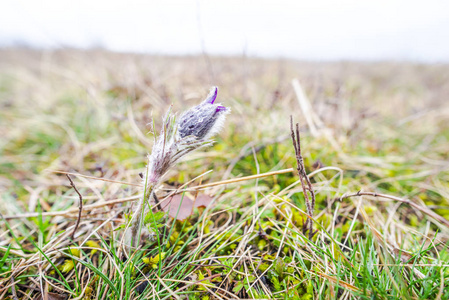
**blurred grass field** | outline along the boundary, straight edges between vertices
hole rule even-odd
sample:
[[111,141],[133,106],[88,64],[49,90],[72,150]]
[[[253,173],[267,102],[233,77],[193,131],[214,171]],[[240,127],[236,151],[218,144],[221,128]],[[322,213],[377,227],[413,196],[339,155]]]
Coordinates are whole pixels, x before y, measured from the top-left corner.
[[[449,227],[410,205],[384,198],[363,196],[340,199],[343,195],[361,190],[395,196],[429,209],[447,220],[449,215],[449,65],[384,62],[302,62],[287,60],[266,60],[243,57],[174,57],[111,53],[104,51],[2,49],[0,53],[0,258],[0,299],[238,299],[449,299]],[[193,153],[167,175],[157,194],[161,200],[172,190],[207,172],[189,186],[297,167],[290,132],[290,115],[300,124],[302,149],[306,170],[310,174],[317,198],[314,220],[315,233],[311,241],[301,228],[306,218],[304,200],[298,176],[293,172],[209,188],[199,192],[213,197],[213,205],[195,210],[188,220],[175,221],[154,209],[146,225],[157,238],[144,240],[140,248],[129,257],[121,244],[123,229],[134,200],[141,194],[139,173],[144,171],[147,153],[151,152],[153,119],[158,133],[163,115],[172,104],[174,112],[180,112],[200,102],[213,84],[219,87],[218,101],[233,109],[212,149]],[[78,195],[70,186],[67,178],[56,170],[129,183],[123,184],[72,175],[86,205],[102,204],[84,212],[74,240],[70,239],[78,214]],[[306,117],[291,81],[297,79],[312,105]],[[115,201],[115,205],[101,205],[109,201]]]

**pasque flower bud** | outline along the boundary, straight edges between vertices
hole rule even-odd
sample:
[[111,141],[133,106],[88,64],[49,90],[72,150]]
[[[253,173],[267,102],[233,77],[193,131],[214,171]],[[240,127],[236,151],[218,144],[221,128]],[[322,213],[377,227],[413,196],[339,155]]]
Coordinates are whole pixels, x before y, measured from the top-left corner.
[[218,88],[213,86],[208,96],[202,103],[190,109],[182,114],[177,123],[178,125],[178,136],[181,138],[191,136],[197,139],[207,139],[213,136],[221,129],[226,115],[230,110],[227,108],[218,104],[214,104],[217,96]]
[[219,104],[214,104],[217,96],[218,88],[213,86],[208,96],[202,103],[188,110],[181,115],[179,119],[175,121],[175,116],[169,111],[164,119],[164,124],[160,134],[153,147],[152,153],[149,158],[147,183],[157,183],[162,177],[180,158],[193,151],[200,148],[211,145],[214,142],[210,140],[222,127],[226,116],[231,110]]
[[138,207],[134,213],[131,229],[127,238],[129,243],[135,246],[139,238],[138,230],[140,227],[144,205],[146,201],[151,200],[154,190],[168,170],[182,157],[193,151],[213,144],[211,138],[219,132],[223,125],[226,116],[231,110],[219,104],[214,104],[217,97],[218,87],[213,87],[205,100],[200,104],[186,111],[176,120],[175,115],[169,110],[163,120],[163,127],[153,146],[152,152],[149,156],[146,175],[143,179],[144,183],[144,196],[139,203]]

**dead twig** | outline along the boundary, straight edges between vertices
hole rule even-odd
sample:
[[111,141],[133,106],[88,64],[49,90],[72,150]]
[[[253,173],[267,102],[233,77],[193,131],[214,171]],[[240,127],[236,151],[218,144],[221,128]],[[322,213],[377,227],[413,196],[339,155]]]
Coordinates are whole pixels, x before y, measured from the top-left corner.
[[434,212],[428,208],[415,203],[408,199],[399,198],[399,197],[371,192],[366,192],[358,191],[357,193],[344,195],[339,199],[341,200],[352,197],[361,196],[369,196],[383,198],[397,201],[408,204],[416,209],[433,218],[439,222],[449,227],[449,220],[448,220]]
[[[296,136],[293,124],[293,118],[292,115],[290,119],[291,131],[291,135],[296,157],[297,165],[297,170],[301,183],[304,195],[307,212],[308,216],[313,218],[313,214],[315,205],[315,196],[313,188],[309,178],[305,170],[303,158],[301,152],[300,138],[299,129],[299,125],[300,124],[296,123]],[[313,238],[313,221],[308,218],[304,224],[305,228],[309,227],[309,239]],[[308,197],[310,192],[310,198]]]
[[78,195],[79,197],[79,206],[78,217],[73,231],[71,235],[71,238],[74,239],[74,236],[76,232],[80,223],[82,213],[83,205],[83,200],[82,196],[76,187],[70,176],[71,175],[66,174],[66,175],[70,182],[70,184],[74,189]]

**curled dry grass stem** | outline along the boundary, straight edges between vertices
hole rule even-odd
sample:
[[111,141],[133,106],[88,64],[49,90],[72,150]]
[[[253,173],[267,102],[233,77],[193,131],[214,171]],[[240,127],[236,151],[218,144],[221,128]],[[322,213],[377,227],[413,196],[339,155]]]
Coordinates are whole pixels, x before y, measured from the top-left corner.
[[[294,169],[291,168],[282,170],[270,172],[238,178],[205,184],[194,187],[186,188],[181,191],[178,191],[179,194],[185,191],[195,191],[205,189],[211,187],[225,185],[250,180],[267,177],[273,176],[281,174],[290,173],[294,171]],[[83,211],[89,211],[94,209],[103,207],[108,206],[112,206],[116,204],[125,203],[138,200],[143,194],[133,196],[122,199],[110,200],[95,204],[88,205],[84,205]],[[76,208],[72,208],[64,211],[54,212],[43,212],[42,216],[46,217],[53,216],[65,216],[70,217],[70,214],[76,213],[79,210]],[[37,217],[40,215],[37,213],[24,213],[26,214],[10,215],[6,215],[3,217],[7,220],[11,219],[30,218]],[[69,173],[72,175],[78,175],[80,174],[74,173]],[[93,180],[98,178],[92,177]],[[138,186],[143,187],[143,184]],[[119,183],[115,181],[114,183]]]
[[352,194],[346,194],[339,198],[341,199],[341,200],[352,197],[369,196],[388,199],[396,201],[407,204],[429,216],[448,227],[449,229],[449,220],[448,220],[441,216],[435,213],[431,210],[426,207],[420,205],[415,203],[408,199],[404,199],[399,197],[378,193],[368,192],[359,191],[359,192]]

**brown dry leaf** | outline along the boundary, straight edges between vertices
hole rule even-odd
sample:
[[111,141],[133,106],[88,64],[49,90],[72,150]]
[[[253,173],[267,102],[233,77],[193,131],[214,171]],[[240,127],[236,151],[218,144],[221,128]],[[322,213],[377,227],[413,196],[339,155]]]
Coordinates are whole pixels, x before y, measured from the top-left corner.
[[184,220],[193,214],[193,208],[203,207],[207,207],[213,199],[211,196],[205,195],[199,195],[194,201],[186,194],[178,194],[173,196],[166,201],[161,205],[163,211],[168,212],[169,216],[178,220]]
[[204,207],[204,208],[208,207],[211,202],[213,199],[214,198],[210,196],[205,194],[201,194],[203,195],[198,195],[194,201],[194,207],[196,208],[200,207]]
[[193,202],[186,194],[178,194],[173,196],[163,203],[162,206],[163,211],[168,212],[169,216],[178,220],[184,220],[192,214],[193,208]]

